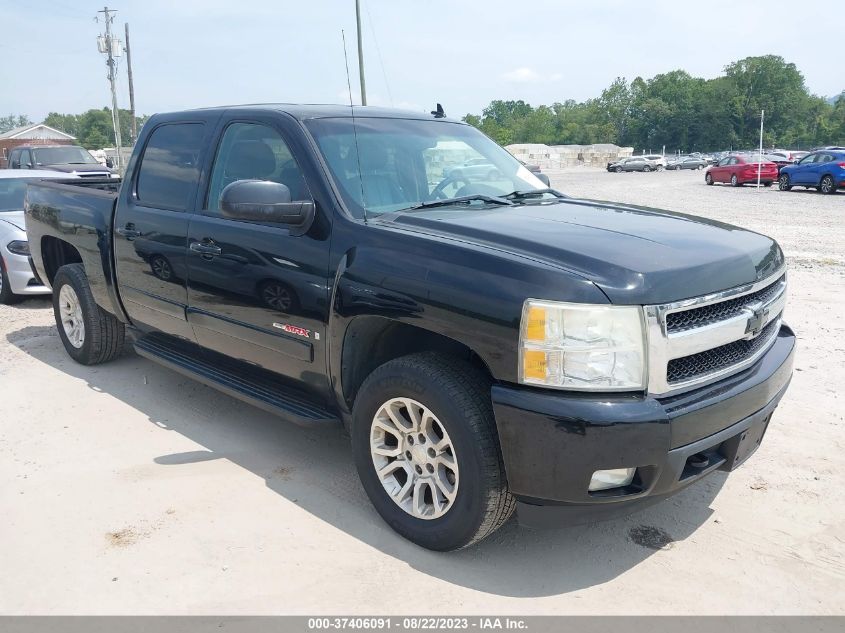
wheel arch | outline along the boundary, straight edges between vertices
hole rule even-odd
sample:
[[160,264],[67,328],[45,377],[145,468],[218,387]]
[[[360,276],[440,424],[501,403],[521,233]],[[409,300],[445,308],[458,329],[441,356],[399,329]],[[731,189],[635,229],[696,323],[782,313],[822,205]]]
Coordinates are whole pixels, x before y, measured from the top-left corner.
[[42,237],[41,244],[41,252],[44,270],[47,276],[46,281],[52,286],[56,273],[62,266],[77,263],[84,264],[83,258],[77,248],[68,242],[53,236],[47,235]]
[[341,384],[338,391],[347,407],[351,411],[361,386],[368,375],[379,366],[393,359],[420,352],[434,351],[464,359],[480,369],[493,382],[491,370],[481,357],[467,345],[445,335],[424,328],[381,316],[360,315],[356,317],[349,323],[343,338],[341,353],[341,366],[338,372]]

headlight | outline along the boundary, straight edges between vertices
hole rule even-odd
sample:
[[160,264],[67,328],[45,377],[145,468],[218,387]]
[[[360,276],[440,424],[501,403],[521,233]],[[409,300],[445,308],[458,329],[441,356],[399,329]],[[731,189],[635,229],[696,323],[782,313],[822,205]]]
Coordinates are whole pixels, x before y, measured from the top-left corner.
[[11,242],[7,244],[7,248],[10,252],[18,255],[29,256],[30,252],[29,246],[27,241],[23,240],[17,240]]
[[635,306],[619,306],[578,304],[532,300],[528,299],[523,306],[520,335],[519,379],[521,383],[573,390],[616,391],[644,389],[646,380],[646,359],[642,308]]

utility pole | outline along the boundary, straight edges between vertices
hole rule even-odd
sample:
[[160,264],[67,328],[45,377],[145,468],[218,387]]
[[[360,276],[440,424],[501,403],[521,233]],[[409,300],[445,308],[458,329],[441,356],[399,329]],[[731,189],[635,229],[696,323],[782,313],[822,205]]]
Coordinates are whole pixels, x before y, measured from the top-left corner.
[[[116,152],[116,160],[115,165],[119,170],[122,164],[121,147],[121,139],[119,121],[119,116],[117,108],[116,85],[116,66],[114,46],[111,31],[111,24],[114,19],[111,14],[117,11],[110,11],[107,6],[97,13],[104,13],[105,31],[105,52],[107,55],[107,65],[109,69],[108,80],[109,78],[112,101],[112,115],[115,138]],[[117,52],[119,56],[119,49]]]
[[365,78],[363,55],[361,20],[360,5],[360,0],[356,0],[356,11],[357,33],[358,59],[360,79],[361,99],[362,105],[366,106],[367,104]]
[[131,120],[131,140],[133,145],[137,139],[137,127],[134,94],[134,88],[131,61],[129,33],[129,25],[125,22],[125,46],[128,80]]

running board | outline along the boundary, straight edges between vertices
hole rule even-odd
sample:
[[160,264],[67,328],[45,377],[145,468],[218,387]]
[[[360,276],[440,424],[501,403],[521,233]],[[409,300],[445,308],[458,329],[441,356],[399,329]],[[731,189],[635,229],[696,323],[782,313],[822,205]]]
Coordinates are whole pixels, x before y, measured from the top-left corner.
[[134,349],[140,355],[188,377],[299,425],[308,426],[328,424],[340,424],[339,418],[316,403],[303,391],[284,385],[284,378],[266,370],[203,348],[193,343],[165,335],[154,333],[141,336],[134,342]]

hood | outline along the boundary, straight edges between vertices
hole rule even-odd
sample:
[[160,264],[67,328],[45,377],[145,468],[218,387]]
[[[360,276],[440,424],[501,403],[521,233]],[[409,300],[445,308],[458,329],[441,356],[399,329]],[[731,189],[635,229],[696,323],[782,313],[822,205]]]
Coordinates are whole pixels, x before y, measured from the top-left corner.
[[75,172],[80,173],[94,172],[111,173],[110,169],[99,164],[57,164],[53,165],[47,165],[39,166],[39,168],[67,173],[71,173]]
[[0,212],[0,221],[4,221],[12,225],[21,230],[26,231],[25,226],[24,211],[6,211]]
[[480,209],[434,209],[390,216],[384,220],[397,228],[456,238],[470,243],[509,251],[568,270],[594,282],[614,304],[647,304],[664,303],[708,294],[756,281],[772,274],[784,264],[784,254],[772,239],[738,227],[669,211],[582,200],[567,200],[554,203]]

